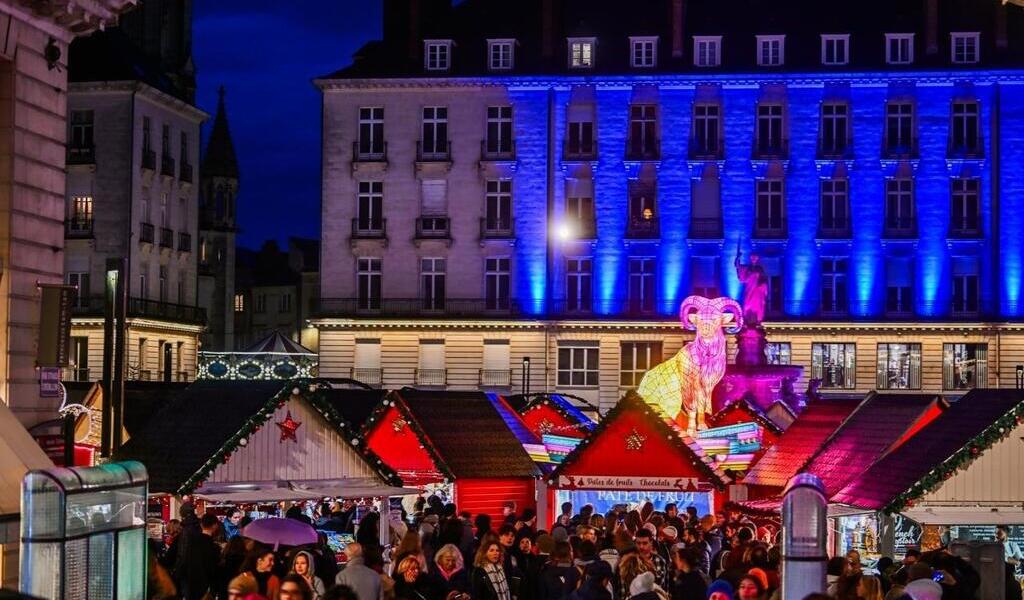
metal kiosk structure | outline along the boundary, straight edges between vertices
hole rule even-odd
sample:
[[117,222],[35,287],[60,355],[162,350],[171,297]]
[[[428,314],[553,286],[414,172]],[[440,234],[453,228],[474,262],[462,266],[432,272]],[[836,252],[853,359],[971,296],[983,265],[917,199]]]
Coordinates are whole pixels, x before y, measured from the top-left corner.
[[142,463],[131,461],[91,467],[56,468],[30,471],[24,478],[22,487],[21,558],[20,591],[33,596],[55,600],[99,599],[144,600],[146,596],[146,503],[148,488],[148,476]]

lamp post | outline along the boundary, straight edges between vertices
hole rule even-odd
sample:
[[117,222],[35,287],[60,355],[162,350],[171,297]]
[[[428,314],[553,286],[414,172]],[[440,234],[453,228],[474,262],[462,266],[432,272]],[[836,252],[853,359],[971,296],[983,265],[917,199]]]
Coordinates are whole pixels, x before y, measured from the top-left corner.
[[1024,365],[1016,365],[1016,389],[1024,389]]
[[782,512],[783,523],[782,600],[801,600],[809,594],[825,592],[826,574],[827,505],[821,480],[813,474],[800,473],[790,480],[784,493]]
[[524,356],[522,360],[522,378],[521,387],[523,395],[525,396],[529,395],[530,375],[530,356]]

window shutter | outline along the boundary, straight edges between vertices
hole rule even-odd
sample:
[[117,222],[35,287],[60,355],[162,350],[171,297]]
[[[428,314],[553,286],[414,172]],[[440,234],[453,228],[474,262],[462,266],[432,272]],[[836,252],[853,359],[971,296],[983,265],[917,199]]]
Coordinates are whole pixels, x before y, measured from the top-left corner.
[[379,339],[357,339],[355,345],[354,365],[358,369],[379,369],[381,364],[381,343]]
[[483,368],[486,370],[508,370],[510,367],[510,346],[508,340],[484,340],[483,353]]
[[445,349],[444,340],[420,340],[420,345],[419,368],[424,370],[429,369],[445,369]]
[[911,266],[910,259],[906,258],[890,258],[888,261],[888,267],[886,272],[888,287],[911,287],[912,283]]
[[447,204],[446,200],[447,184],[447,180],[422,180],[422,197],[421,214],[425,216],[431,215],[442,216],[447,214]]

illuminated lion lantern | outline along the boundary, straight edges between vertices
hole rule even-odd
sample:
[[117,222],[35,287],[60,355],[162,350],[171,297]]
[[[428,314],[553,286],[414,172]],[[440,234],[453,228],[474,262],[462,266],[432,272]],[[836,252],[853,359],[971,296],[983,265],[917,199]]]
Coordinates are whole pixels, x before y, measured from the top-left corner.
[[710,299],[700,296],[689,296],[680,306],[680,317],[683,327],[696,332],[696,336],[671,358],[649,370],[642,378],[637,391],[647,403],[657,406],[680,425],[685,421],[686,430],[691,434],[705,427],[705,414],[711,412],[712,391],[724,375],[727,361],[725,332],[734,333],[740,330],[743,324],[742,309],[736,301],[725,297]]

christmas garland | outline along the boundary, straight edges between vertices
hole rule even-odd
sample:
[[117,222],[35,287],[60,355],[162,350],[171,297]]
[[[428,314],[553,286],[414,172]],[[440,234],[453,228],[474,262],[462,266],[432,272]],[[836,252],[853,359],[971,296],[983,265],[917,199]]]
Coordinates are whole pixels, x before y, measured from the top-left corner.
[[373,411],[363,426],[362,433],[364,439],[369,439],[370,434],[378,425],[383,426],[381,421],[391,407],[394,406],[407,426],[411,429],[443,478],[443,483],[449,483],[455,479],[453,474],[441,456],[433,446],[428,436],[398,391],[390,391],[384,399]]
[[936,489],[958,472],[967,468],[984,452],[1000,441],[1008,437],[1013,430],[1024,423],[1024,401],[991,424],[952,455],[930,471],[907,490],[894,498],[883,510],[887,514],[893,514],[914,506],[917,500]]
[[[307,379],[297,379],[289,382],[278,393],[274,395],[232,436],[176,490],[175,495],[182,495],[191,493],[198,489],[217,467],[228,462],[235,451],[247,445],[250,437],[268,423],[278,409],[282,407],[294,396],[302,397],[331,424],[335,426],[346,441],[389,485],[402,486],[401,478],[374,453],[367,448],[358,434],[324,397],[323,392],[325,385],[315,380]],[[351,437],[345,432],[351,432]]]
[[561,405],[547,394],[537,394],[533,399],[529,400],[519,413],[524,416],[529,412],[536,410],[546,405],[560,415],[571,424],[560,428],[561,429],[576,429],[583,430],[588,432],[593,430],[596,425],[593,421],[588,420],[584,422],[580,422],[577,417],[573,415]]

